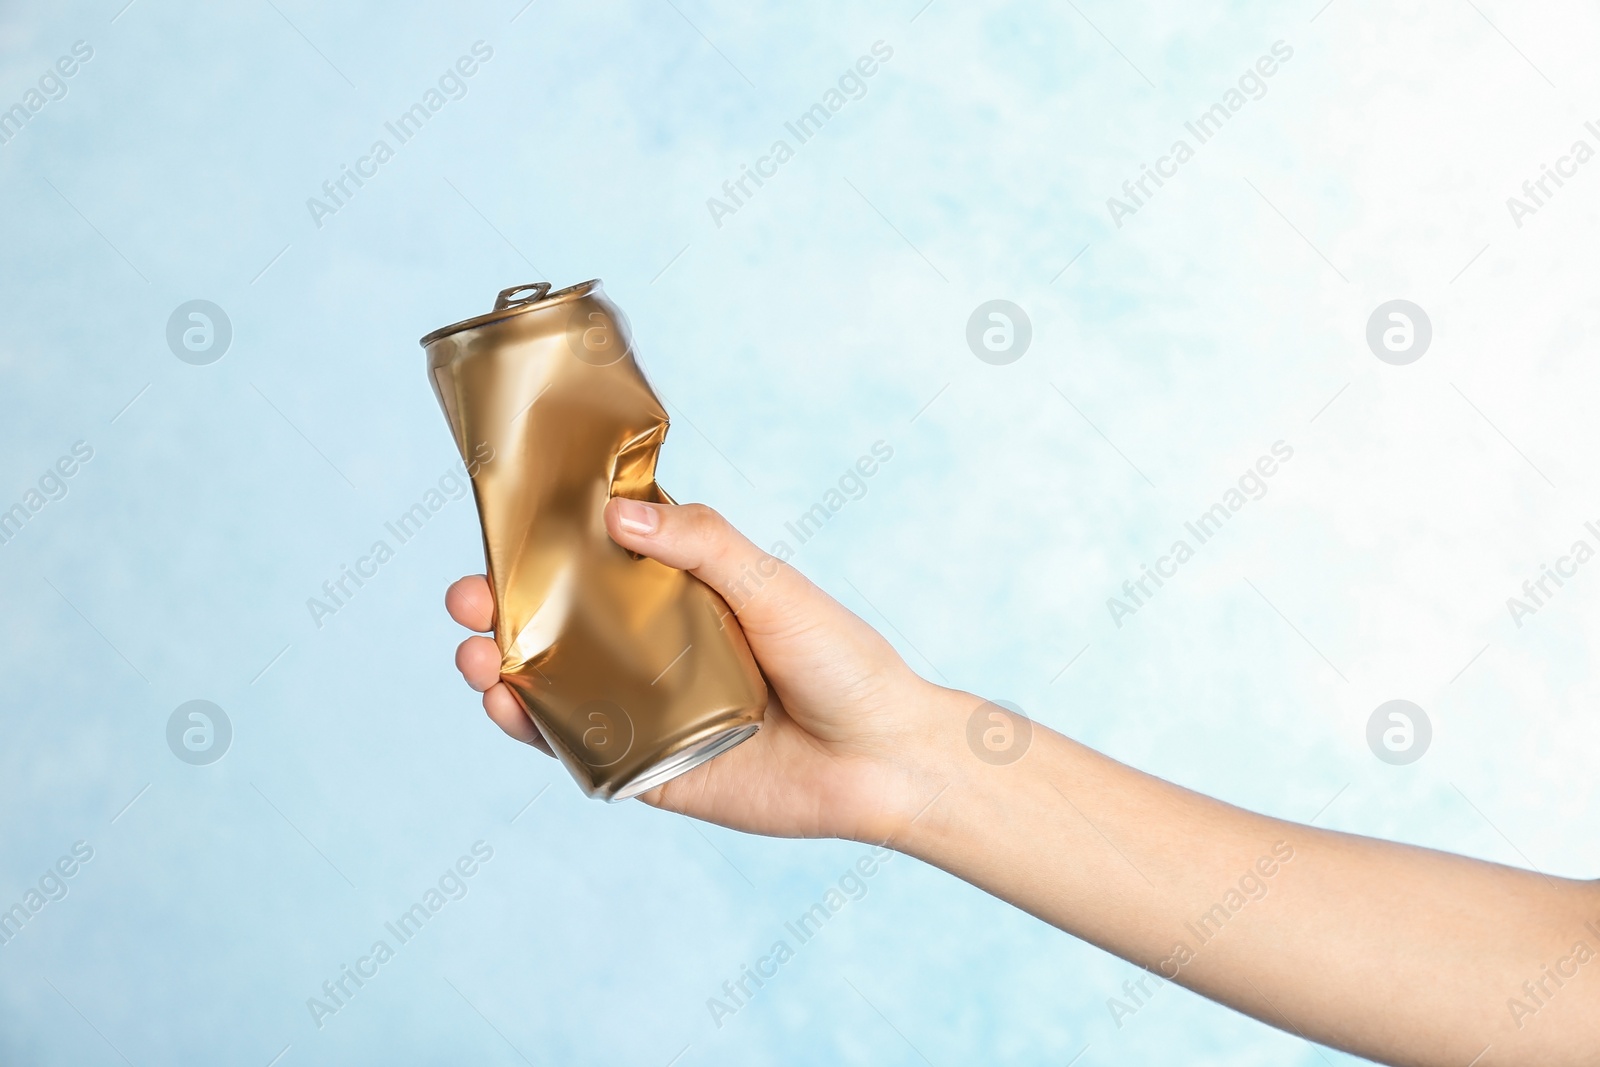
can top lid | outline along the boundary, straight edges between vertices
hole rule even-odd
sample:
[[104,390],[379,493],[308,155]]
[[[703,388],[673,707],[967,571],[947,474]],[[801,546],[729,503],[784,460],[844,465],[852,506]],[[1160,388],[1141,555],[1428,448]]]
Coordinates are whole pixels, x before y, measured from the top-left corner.
[[510,287],[497,294],[493,311],[451,324],[431,332],[421,338],[420,343],[425,348],[437,340],[454,333],[482,326],[549,305],[586,295],[599,289],[602,285],[600,279],[593,279],[552,292],[550,282],[529,283]]

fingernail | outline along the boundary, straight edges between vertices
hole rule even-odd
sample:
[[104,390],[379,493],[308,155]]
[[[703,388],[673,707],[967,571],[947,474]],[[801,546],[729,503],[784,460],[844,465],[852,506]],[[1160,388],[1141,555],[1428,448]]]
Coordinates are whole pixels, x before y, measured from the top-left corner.
[[617,512],[619,524],[623,531],[643,536],[653,535],[659,529],[660,515],[656,508],[651,505],[639,501],[623,498],[617,498]]

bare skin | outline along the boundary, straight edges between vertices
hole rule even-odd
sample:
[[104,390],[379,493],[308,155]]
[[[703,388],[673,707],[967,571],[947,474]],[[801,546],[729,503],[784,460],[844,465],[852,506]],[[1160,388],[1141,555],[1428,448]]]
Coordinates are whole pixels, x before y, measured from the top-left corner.
[[[1238,809],[1126,767],[1036,723],[1023,758],[1004,766],[981,761],[968,744],[968,722],[983,700],[919,678],[877,632],[786,564],[755,593],[742,596],[733,583],[774,562],[709,508],[612,500],[604,516],[610,536],[623,547],[696,574],[732,604],[772,692],[764,727],[752,740],[641,797],[654,806],[750,833],[784,837],[833,837],[884,844],[934,865],[1152,973],[1124,997],[1149,996],[1165,977],[1281,1029],[1381,1062],[1422,1067],[1589,1066],[1600,1061],[1600,883],[1558,878],[1420,848],[1307,827]],[[515,739],[544,749],[543,741],[498,674],[500,656],[492,639],[474,635],[460,645],[455,662],[494,722]],[[456,622],[481,633],[493,627],[493,602],[485,578],[462,578],[447,591],[446,606]]]

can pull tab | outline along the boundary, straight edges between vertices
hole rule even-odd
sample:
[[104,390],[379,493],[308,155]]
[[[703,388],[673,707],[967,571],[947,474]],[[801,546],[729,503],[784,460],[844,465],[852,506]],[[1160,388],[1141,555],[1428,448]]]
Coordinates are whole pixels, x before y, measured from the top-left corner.
[[499,311],[518,305],[537,302],[545,297],[551,289],[551,283],[541,282],[515,286],[501,291],[497,296],[493,310]]

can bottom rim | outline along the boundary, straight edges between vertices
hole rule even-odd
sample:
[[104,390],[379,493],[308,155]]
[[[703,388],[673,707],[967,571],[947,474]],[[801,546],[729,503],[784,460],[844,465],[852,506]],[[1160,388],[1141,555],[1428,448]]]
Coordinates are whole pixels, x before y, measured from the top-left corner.
[[760,723],[748,723],[709,736],[673,754],[661,762],[645,769],[636,777],[626,782],[613,794],[607,798],[608,802],[615,803],[634,798],[640,794],[681,775],[748,739],[758,731]]

